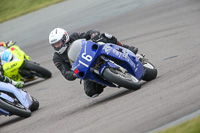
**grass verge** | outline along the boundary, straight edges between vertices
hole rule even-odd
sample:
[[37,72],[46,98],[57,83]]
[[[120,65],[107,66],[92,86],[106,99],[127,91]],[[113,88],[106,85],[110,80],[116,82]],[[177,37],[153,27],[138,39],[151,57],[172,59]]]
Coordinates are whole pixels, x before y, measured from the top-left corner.
[[28,13],[42,8],[59,2],[63,1],[65,0],[0,0],[0,23],[4,22],[10,19],[15,18],[17,17]]
[[200,133],[200,116],[197,117],[191,120],[185,122],[181,124],[170,128],[162,131],[156,132],[159,133]]

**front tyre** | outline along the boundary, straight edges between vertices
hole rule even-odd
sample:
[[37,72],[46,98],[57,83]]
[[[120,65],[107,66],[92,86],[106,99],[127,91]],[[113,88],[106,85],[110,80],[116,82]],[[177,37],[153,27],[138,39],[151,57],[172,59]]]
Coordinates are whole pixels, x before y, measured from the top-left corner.
[[39,107],[39,103],[37,99],[32,96],[31,95],[33,102],[29,109],[33,112],[34,111],[36,111]]
[[124,87],[131,90],[136,90],[141,88],[141,84],[138,79],[134,77],[134,76],[127,72],[123,72],[119,69],[111,68],[106,68],[103,73],[103,77],[106,78],[107,81],[114,83],[120,86],[120,87]]
[[156,78],[157,76],[157,70],[154,65],[149,62],[147,62],[143,65],[146,70],[146,72],[143,78],[144,81],[150,81]]

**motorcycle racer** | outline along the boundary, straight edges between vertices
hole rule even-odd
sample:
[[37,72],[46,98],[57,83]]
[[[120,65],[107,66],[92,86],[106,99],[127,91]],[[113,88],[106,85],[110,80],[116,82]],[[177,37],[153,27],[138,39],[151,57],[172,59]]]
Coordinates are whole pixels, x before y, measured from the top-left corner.
[[[70,81],[72,81],[76,79],[77,77],[71,69],[71,66],[68,58],[67,51],[68,48],[75,40],[80,39],[92,40],[93,42],[97,42],[112,43],[126,48],[130,50],[136,54],[138,50],[137,48],[123,44],[117,40],[117,38],[107,33],[104,33],[100,34],[100,31],[94,30],[90,30],[86,32],[81,33],[79,32],[75,32],[70,35],[67,32],[67,31],[61,28],[56,28],[52,30],[49,35],[49,41],[50,45],[54,48],[55,52],[54,51],[53,61],[55,65],[60,71],[65,78]],[[93,98],[97,96],[104,91],[102,90],[107,86],[104,86],[88,80],[84,80],[84,90],[87,96],[92,97],[94,97]]]
[[[18,56],[20,54],[24,54],[21,52],[23,52],[18,46],[14,45],[16,42],[10,41],[6,42],[2,42],[0,43],[0,47],[3,47],[10,50],[4,55],[9,56],[7,57],[2,57],[2,53],[5,51],[0,52],[1,64],[1,71],[2,75],[6,76],[16,81],[23,81],[23,78],[19,72],[20,71],[19,69],[23,63],[23,61],[22,60],[12,61],[13,57],[13,55]],[[27,60],[31,60],[31,58],[27,55],[25,53],[25,57]]]

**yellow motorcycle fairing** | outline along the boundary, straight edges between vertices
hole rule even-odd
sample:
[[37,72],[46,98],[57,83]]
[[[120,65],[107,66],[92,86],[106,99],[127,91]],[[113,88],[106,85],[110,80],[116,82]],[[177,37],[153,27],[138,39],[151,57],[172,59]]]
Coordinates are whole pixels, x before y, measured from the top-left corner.
[[8,51],[12,52],[13,58],[12,56],[12,60],[3,64],[3,67],[4,75],[16,81],[23,81],[23,77],[19,74],[19,69],[22,65],[24,61],[24,58],[28,60],[31,60],[31,58],[22,51],[18,46],[15,45],[6,50],[10,50]]

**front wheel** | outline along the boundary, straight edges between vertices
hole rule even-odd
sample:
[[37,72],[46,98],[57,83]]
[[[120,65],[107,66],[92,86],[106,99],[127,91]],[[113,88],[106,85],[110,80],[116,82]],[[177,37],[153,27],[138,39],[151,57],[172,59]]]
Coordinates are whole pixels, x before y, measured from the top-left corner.
[[1,108],[6,111],[10,113],[10,115],[17,115],[21,117],[25,117],[26,118],[31,116],[31,111],[27,108],[20,104],[21,103],[15,102],[13,103],[5,99],[0,98],[0,108]]
[[124,87],[131,90],[136,90],[140,88],[141,88],[141,84],[138,79],[129,73],[127,72],[122,72],[121,70],[113,68],[106,68],[103,73],[103,77],[106,78],[107,81],[114,83],[120,86],[120,87]]
[[36,111],[39,107],[39,103],[37,99],[32,96],[31,95],[33,102],[29,109],[33,112],[34,111]]
[[143,65],[146,70],[146,72],[143,78],[144,81],[150,81],[156,78],[157,76],[157,70],[154,65],[149,62],[147,62]]

